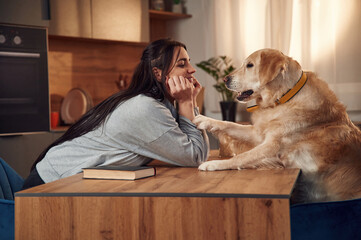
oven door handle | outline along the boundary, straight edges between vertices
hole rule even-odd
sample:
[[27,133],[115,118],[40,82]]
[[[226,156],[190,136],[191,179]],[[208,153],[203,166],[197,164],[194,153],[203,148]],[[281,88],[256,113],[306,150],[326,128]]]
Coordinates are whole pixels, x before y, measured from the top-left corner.
[[16,52],[7,52],[1,51],[0,53],[0,57],[17,57],[34,58],[40,58],[40,53],[32,53]]

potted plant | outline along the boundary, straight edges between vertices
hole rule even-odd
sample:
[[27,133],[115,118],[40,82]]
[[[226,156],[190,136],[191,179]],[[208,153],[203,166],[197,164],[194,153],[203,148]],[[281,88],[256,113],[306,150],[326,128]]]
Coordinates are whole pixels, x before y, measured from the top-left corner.
[[203,70],[212,76],[216,82],[213,86],[216,90],[218,92],[221,94],[222,100],[220,104],[222,112],[222,116],[223,120],[230,121],[235,121],[235,117],[236,113],[237,103],[234,99],[235,99],[236,93],[228,89],[225,84],[223,80],[225,76],[226,76],[230,73],[235,70],[235,69],[230,58],[226,56],[219,56],[217,57],[213,57],[205,61],[200,61],[202,62],[196,64],[196,66]]

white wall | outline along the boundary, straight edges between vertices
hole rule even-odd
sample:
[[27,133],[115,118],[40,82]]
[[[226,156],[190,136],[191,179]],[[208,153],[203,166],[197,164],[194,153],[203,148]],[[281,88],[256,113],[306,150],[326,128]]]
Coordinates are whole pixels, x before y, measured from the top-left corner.
[[[205,20],[202,9],[202,4],[203,0],[190,0],[186,2],[187,9],[187,13],[192,15],[192,17],[186,19],[173,21],[169,21],[167,30],[170,34],[172,38],[181,42],[185,43],[187,47],[188,53],[191,59],[191,63],[195,66],[195,63],[205,59],[205,48],[204,46],[206,41],[204,38],[204,28],[203,30]],[[204,74],[198,71],[196,75],[202,83]]]
[[[205,32],[208,29],[205,29],[207,18],[203,9],[204,4],[207,4],[207,0],[188,0],[186,4],[187,9],[187,13],[192,15],[192,18],[181,20],[174,21],[168,24],[168,31],[171,37],[186,44],[188,52],[190,56],[192,65],[196,68],[197,71],[195,75],[202,85],[203,86],[212,86],[214,80],[202,70],[196,67],[195,64],[201,61],[213,57],[207,55],[207,48],[209,48],[209,44],[210,40],[205,39]],[[205,114],[214,118],[221,119],[221,116],[220,112],[212,112],[207,110],[207,98],[209,98],[209,94],[206,93],[205,102]],[[211,81],[212,84],[207,83],[207,81]],[[209,87],[205,88],[206,92]],[[217,94],[213,97],[218,97]],[[212,104],[214,103],[212,100]]]

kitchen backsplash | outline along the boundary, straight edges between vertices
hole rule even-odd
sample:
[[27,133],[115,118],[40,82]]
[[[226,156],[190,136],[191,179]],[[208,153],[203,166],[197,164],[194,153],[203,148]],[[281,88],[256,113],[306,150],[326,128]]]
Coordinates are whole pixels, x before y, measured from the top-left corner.
[[[85,90],[90,94],[95,105],[111,95],[119,91],[119,86],[127,87],[134,70],[140,59],[141,54],[147,43],[136,43],[101,40],[96,40],[66,37],[49,36],[49,52],[48,56],[49,74],[49,90],[51,98],[51,111],[59,111],[62,99],[71,88],[81,88]],[[119,84],[120,78],[126,81]]]

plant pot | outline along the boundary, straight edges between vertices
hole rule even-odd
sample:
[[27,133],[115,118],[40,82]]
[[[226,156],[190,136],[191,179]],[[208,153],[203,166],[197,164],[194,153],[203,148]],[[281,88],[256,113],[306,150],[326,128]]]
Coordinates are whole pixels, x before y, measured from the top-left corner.
[[221,101],[220,103],[222,114],[222,119],[225,121],[230,121],[235,122],[236,113],[237,107],[237,102],[233,101]]

